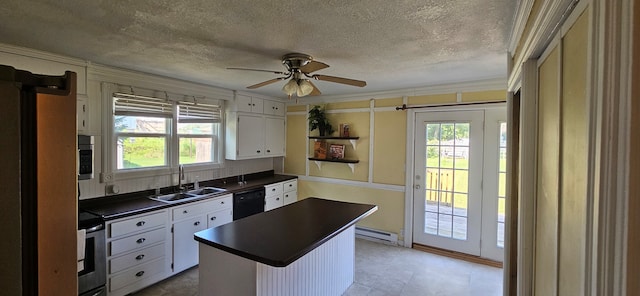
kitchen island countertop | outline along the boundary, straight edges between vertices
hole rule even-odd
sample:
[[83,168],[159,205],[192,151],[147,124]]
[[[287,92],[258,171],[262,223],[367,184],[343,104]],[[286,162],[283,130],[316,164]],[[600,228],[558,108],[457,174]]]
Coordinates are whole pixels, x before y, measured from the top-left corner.
[[276,267],[285,267],[329,240],[344,230],[352,226],[359,220],[369,215],[377,210],[377,206],[373,205],[344,202],[310,197],[280,208],[248,217],[214,228],[204,230],[194,234],[195,239],[201,243],[236,255],[250,260]]

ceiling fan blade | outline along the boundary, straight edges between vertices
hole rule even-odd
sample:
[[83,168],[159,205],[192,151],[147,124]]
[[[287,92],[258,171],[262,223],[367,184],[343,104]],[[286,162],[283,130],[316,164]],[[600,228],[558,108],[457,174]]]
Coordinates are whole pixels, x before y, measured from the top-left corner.
[[366,86],[366,82],[364,81],[357,80],[339,77],[323,75],[312,75],[313,78],[318,80],[327,81],[344,84],[355,86],[362,87]]
[[319,89],[310,81],[309,82],[313,87],[313,91],[308,95],[313,96],[321,95],[321,93]]
[[315,61],[310,61],[305,65],[301,67],[300,68],[301,71],[308,74],[319,70],[324,69],[329,67],[330,66],[326,64],[321,62]]
[[269,80],[256,84],[246,87],[249,89],[253,89],[268,85],[284,79],[286,79],[286,77],[280,77],[276,78]]
[[280,71],[276,71],[259,69],[241,68],[229,67],[225,69],[232,70],[237,70],[252,71],[265,72],[282,75],[285,75],[286,73]]

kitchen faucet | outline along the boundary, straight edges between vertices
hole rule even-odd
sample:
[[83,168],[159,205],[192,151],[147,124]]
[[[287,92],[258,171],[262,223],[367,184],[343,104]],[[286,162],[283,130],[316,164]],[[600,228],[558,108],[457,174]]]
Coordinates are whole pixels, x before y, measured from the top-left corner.
[[178,189],[181,193],[184,189],[182,183],[184,179],[184,167],[183,165],[179,165],[178,172]]

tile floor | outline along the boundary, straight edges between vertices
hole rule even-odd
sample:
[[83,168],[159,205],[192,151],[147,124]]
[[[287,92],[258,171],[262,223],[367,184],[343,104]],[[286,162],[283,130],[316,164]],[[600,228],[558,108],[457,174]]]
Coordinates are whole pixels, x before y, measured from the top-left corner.
[[[357,239],[356,244],[355,280],[353,285],[345,292],[344,296],[374,295],[435,295],[442,296],[447,295],[456,296],[471,295],[492,296],[502,295],[502,269],[453,259],[406,248],[390,246],[365,240]],[[135,296],[187,296],[198,295],[198,271],[197,267],[133,294]]]

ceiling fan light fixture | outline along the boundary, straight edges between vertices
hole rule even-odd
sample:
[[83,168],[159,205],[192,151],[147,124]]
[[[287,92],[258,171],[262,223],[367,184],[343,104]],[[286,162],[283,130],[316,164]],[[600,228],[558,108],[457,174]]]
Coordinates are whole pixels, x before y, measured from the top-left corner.
[[283,92],[289,96],[291,96],[297,93],[298,89],[298,85],[295,80],[296,79],[292,79],[284,85],[282,89]]
[[310,94],[314,89],[313,85],[312,85],[308,79],[301,79],[298,81],[298,85],[297,96],[300,97],[306,96]]

